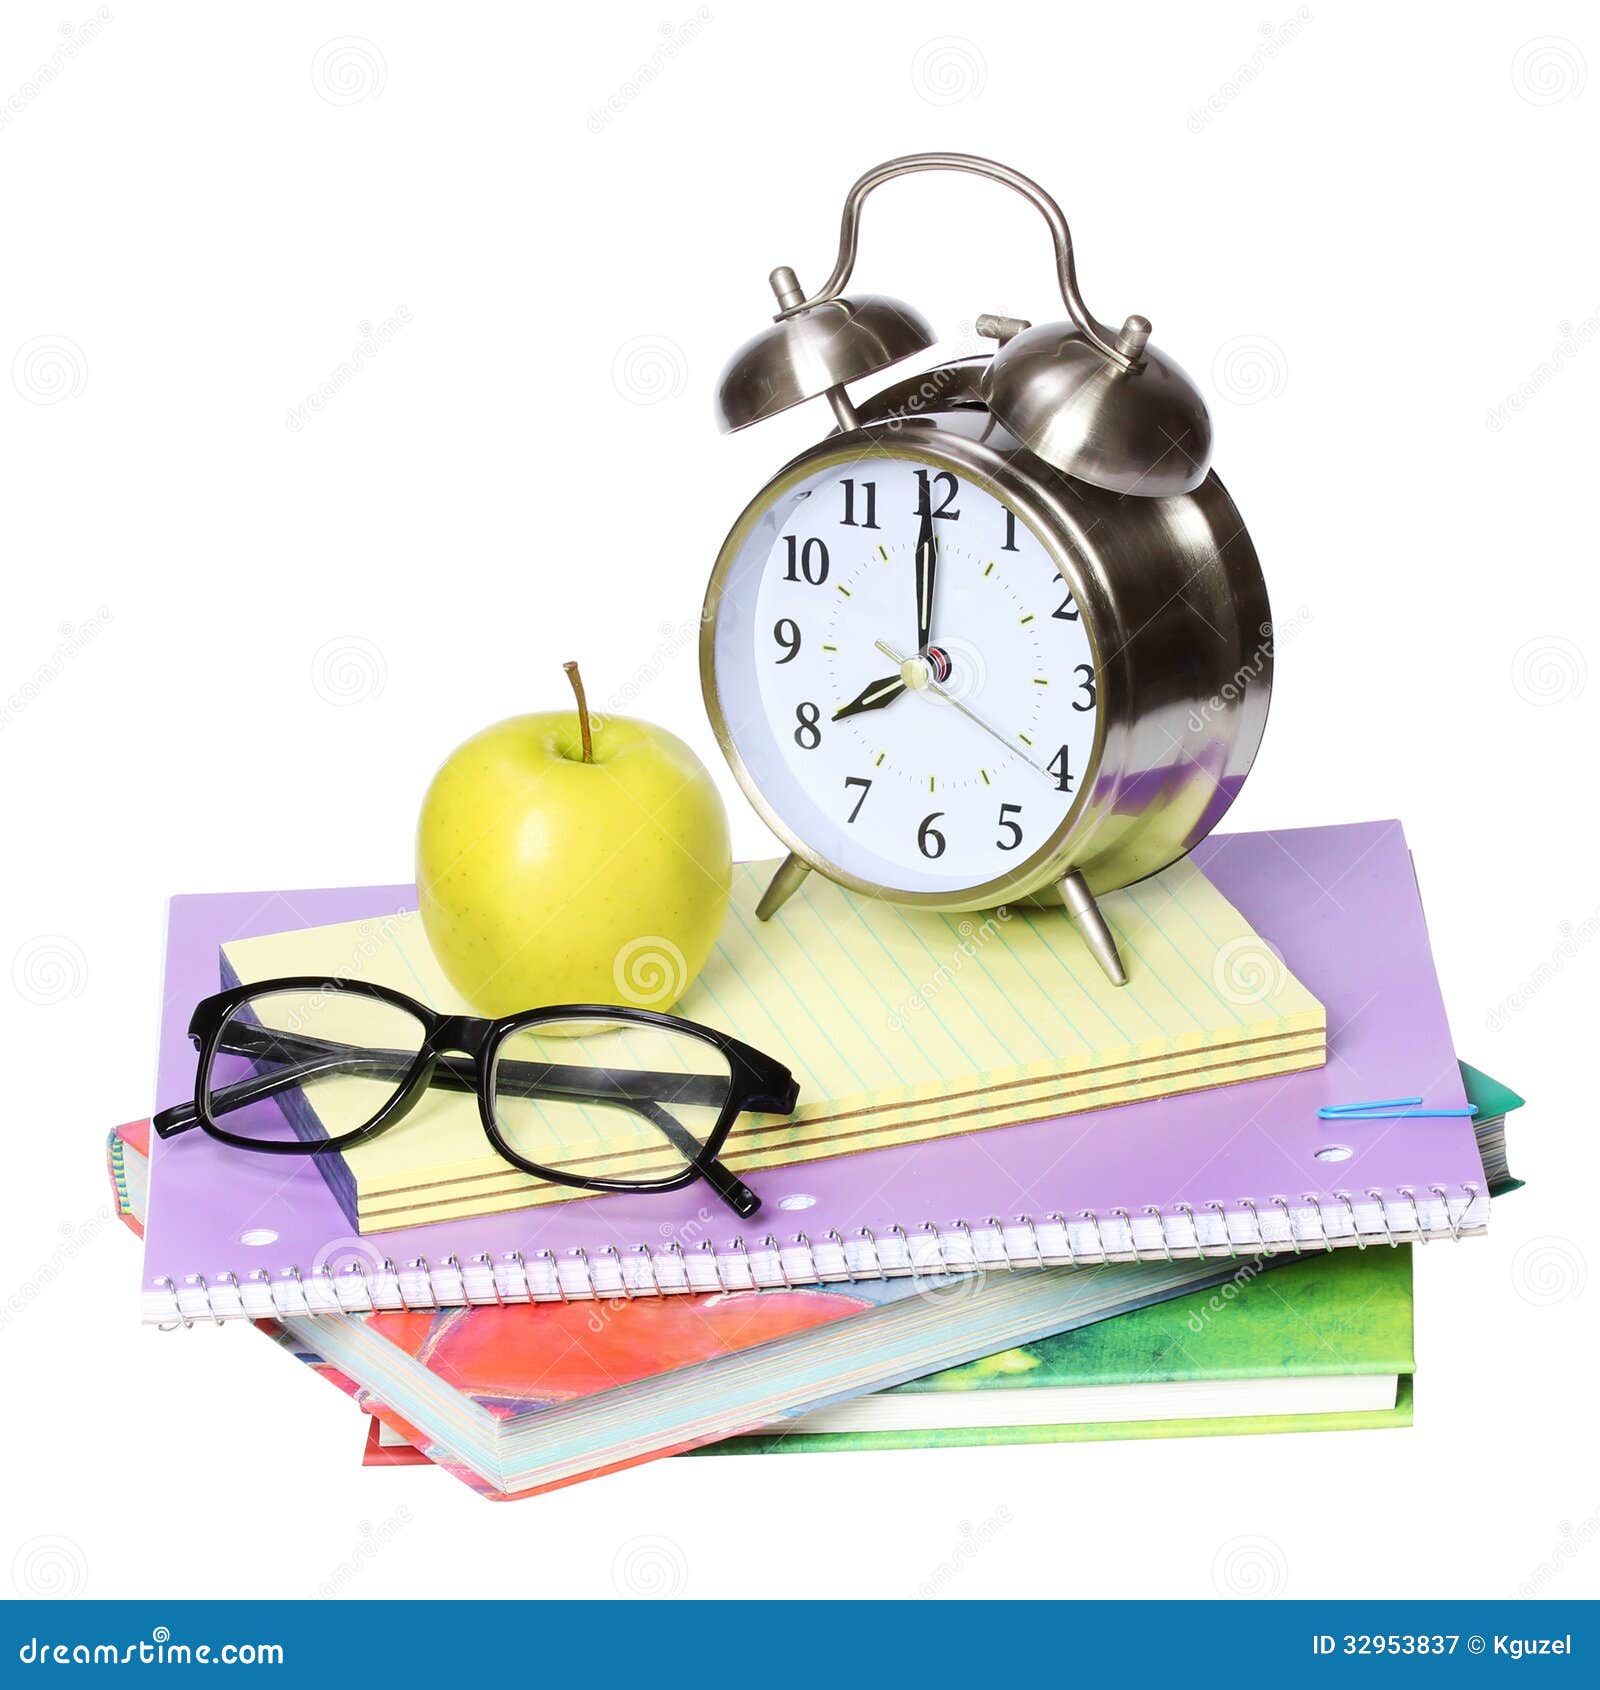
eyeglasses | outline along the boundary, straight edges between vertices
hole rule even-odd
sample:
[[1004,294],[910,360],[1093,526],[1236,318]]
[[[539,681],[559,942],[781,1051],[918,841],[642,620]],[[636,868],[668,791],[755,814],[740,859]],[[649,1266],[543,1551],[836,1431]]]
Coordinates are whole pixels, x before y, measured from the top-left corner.
[[703,1179],[743,1218],[758,1212],[761,1200],[716,1158],[736,1118],[744,1111],[790,1114],[799,1094],[792,1073],[774,1059],[714,1029],[659,1012],[598,1005],[556,1005],[493,1020],[443,1014],[384,986],[350,980],[297,977],[232,988],[200,1002],[188,1029],[200,1055],[193,1103],[159,1111],[152,1119],[157,1136],[168,1139],[198,1126],[228,1146],[276,1155],[326,1156],[364,1142],[402,1121],[430,1088],[475,1094],[482,1128],[499,1156],[539,1180],[592,1191],[665,1192]]

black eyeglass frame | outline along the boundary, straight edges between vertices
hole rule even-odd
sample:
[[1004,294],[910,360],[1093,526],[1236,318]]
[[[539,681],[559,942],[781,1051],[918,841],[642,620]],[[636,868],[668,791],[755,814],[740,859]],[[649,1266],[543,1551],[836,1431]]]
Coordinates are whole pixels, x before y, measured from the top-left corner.
[[[198,1054],[193,1102],[159,1111],[151,1118],[156,1135],[167,1140],[197,1126],[224,1144],[261,1154],[322,1156],[368,1141],[404,1117],[431,1085],[475,1092],[483,1130],[496,1152],[511,1165],[546,1182],[597,1192],[657,1193],[678,1190],[702,1178],[743,1218],[758,1212],[761,1199],[717,1159],[737,1116],[747,1111],[788,1115],[796,1106],[799,1086],[786,1066],[730,1035],[687,1019],[640,1008],[593,1003],[546,1006],[495,1019],[443,1014],[400,992],[369,982],[328,977],[293,976],[232,987],[199,1002],[187,1029]],[[512,1149],[493,1118],[496,1062],[506,1038],[530,1028],[582,1017],[651,1027],[695,1038],[719,1051],[729,1065],[728,1093],[712,1131],[702,1139],[688,1132],[664,1109],[636,1099],[630,1103],[662,1131],[687,1164],[680,1172],[656,1181],[589,1178],[533,1162]],[[409,1059],[391,1100],[362,1127],[321,1139],[270,1141],[242,1137],[219,1125],[209,1109],[211,1068],[223,1049],[223,1034],[236,1010],[251,999],[292,991],[363,996],[413,1016],[425,1030],[418,1052],[388,1053]],[[286,1069],[242,1084],[264,1096],[306,1077],[303,1070]],[[627,1100],[595,1094],[590,1100],[608,1104]]]

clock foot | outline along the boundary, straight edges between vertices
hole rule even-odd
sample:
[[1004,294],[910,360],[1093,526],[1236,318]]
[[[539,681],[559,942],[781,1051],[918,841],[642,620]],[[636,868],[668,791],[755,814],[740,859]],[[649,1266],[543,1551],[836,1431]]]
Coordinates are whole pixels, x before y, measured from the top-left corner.
[[768,921],[801,885],[810,872],[809,867],[791,852],[779,867],[757,905],[756,912],[758,920]]
[[1114,985],[1120,987],[1127,984],[1127,974],[1119,954],[1114,937],[1081,874],[1075,869],[1063,879],[1059,888],[1062,900],[1081,936]]

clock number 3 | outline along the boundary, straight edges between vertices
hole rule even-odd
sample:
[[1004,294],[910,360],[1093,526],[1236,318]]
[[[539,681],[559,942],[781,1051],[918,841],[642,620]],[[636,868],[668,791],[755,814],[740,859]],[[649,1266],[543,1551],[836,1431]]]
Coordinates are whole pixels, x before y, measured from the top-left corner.
[[1072,707],[1075,711],[1086,712],[1096,709],[1097,693],[1094,669],[1089,663],[1076,665],[1074,673],[1081,677],[1080,687],[1083,697],[1072,700]]

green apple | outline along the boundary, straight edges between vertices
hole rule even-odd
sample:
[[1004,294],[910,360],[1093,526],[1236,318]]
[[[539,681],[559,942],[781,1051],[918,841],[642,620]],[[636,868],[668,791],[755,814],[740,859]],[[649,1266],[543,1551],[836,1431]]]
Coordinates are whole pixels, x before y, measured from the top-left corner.
[[730,841],[725,807],[704,765],[677,736],[644,721],[611,716],[591,724],[573,666],[569,666],[580,709],[511,717],[461,744],[436,774],[423,801],[417,839],[417,886],[425,933],[448,979],[478,1012],[492,1017],[557,1003],[625,1004],[670,1009],[702,967],[722,928],[731,886]]

